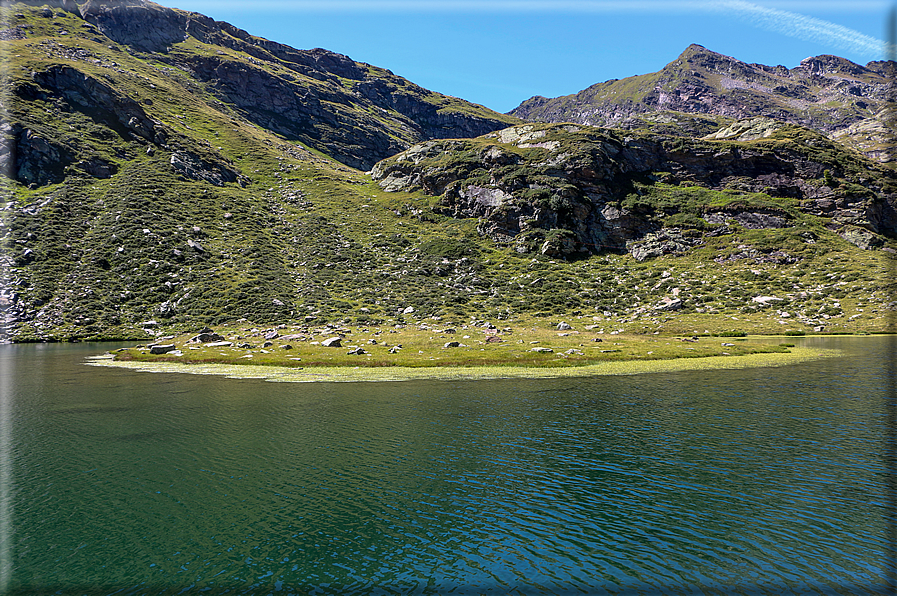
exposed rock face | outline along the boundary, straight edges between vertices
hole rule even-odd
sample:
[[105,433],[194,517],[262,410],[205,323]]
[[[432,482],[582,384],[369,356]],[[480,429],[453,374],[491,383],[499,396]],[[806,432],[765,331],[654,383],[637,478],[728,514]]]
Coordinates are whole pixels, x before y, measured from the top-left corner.
[[[190,74],[254,123],[320,150],[350,166],[368,170],[375,162],[429,138],[474,137],[516,123],[516,119],[461,100],[430,92],[386,70],[350,60],[347,56],[321,49],[301,50],[253,36],[235,26],[195,13],[166,8],[144,0],[91,0],[81,8],[84,19],[109,38],[141,52],[151,52]],[[232,51],[202,54],[185,52],[170,53],[171,48],[190,37],[214,47],[241,52],[238,58]]]
[[11,127],[15,141],[11,145],[12,151],[7,150],[0,158],[0,165],[5,171],[12,164],[11,172],[17,180],[24,184],[40,186],[47,184],[61,182],[64,178],[64,168],[72,162],[72,153],[67,148],[40,136],[33,131],[18,124]]
[[[126,135],[134,135],[151,142],[163,142],[164,136],[160,123],[151,119],[137,102],[96,79],[68,66],[53,66],[42,72],[37,72],[32,75],[33,81],[51,94],[59,95],[76,108],[82,110],[99,111],[98,116]],[[21,87],[16,89],[17,94],[22,95],[32,94],[39,95],[40,91]]]
[[[686,251],[701,244],[701,236],[731,233],[730,225],[750,230],[793,227],[795,213],[766,199],[752,205],[751,193],[803,201],[804,210],[832,218],[836,224],[864,228],[871,234],[893,235],[897,230],[893,197],[881,195],[876,185],[851,185],[852,192],[831,190],[825,180],[846,176],[860,180],[869,166],[853,157],[837,157],[835,164],[824,161],[841,151],[819,134],[781,123],[750,121],[736,124],[718,140],[694,140],[641,135],[564,125],[526,125],[513,127],[470,141],[432,141],[415,146],[376,165],[371,174],[386,191],[420,188],[430,194],[442,196],[440,212],[456,217],[480,217],[479,231],[500,242],[515,242],[518,252],[537,251],[556,258],[606,251],[630,251],[637,260]],[[715,199],[728,204],[715,208],[711,201],[688,208],[689,197],[701,197],[688,189],[696,187],[729,192]],[[665,220],[676,215],[691,226],[666,225]],[[732,136],[740,138],[748,131],[751,142],[727,140]],[[662,191],[652,190],[659,181],[664,183]],[[883,170],[880,174],[893,179],[893,174]],[[663,198],[657,191],[679,199]],[[768,137],[768,144],[755,142]],[[758,138],[750,132],[763,131]],[[729,197],[746,197],[735,202]]]
[[149,52],[166,52],[173,44],[184,41],[187,35],[186,25],[189,18],[186,13],[169,9],[153,3],[142,0],[125,0],[107,1],[90,0],[80,9],[85,21],[93,24],[105,35],[116,42],[131,46],[139,50]]
[[547,122],[573,122],[590,125],[629,128],[660,117],[681,118],[681,114],[704,114],[740,119],[762,116],[801,125],[836,137],[864,152],[868,157],[884,161],[893,158],[883,146],[887,144],[886,127],[882,125],[894,64],[886,62],[871,62],[864,67],[837,56],[825,55],[806,59],[794,68],[745,63],[693,44],[659,72],[596,84],[576,94],[551,99],[539,96],[526,100],[510,113],[523,119]]
[[[240,177],[237,172],[221,164],[211,163],[190,152],[184,151],[176,151],[171,155],[170,162],[175,171],[188,178],[196,180],[204,180],[216,186],[222,186],[228,182],[238,181]],[[246,185],[241,179],[241,185]]]

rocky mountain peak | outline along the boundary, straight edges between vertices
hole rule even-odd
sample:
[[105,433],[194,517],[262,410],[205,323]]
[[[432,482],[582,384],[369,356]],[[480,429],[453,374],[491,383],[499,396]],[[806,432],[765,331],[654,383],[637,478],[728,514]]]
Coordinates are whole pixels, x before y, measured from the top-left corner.
[[645,122],[659,117],[679,119],[676,114],[698,114],[717,118],[717,126],[726,126],[734,120],[760,116],[809,127],[877,159],[890,154],[882,149],[889,143],[887,136],[872,131],[886,130],[886,126],[880,121],[889,96],[890,82],[896,66],[894,62],[871,62],[865,67],[835,55],[824,55],[807,58],[794,68],[747,63],[709,50],[699,44],[691,44],[678,57],[658,72],[598,83],[576,94],[554,98],[536,97],[525,101],[510,113],[530,121],[565,122],[602,126],[643,127]]
[[866,68],[840,57],[832,55],[819,55],[821,56],[809,57],[801,61],[799,67],[815,75],[823,75],[832,73],[853,75],[857,76],[868,72]]

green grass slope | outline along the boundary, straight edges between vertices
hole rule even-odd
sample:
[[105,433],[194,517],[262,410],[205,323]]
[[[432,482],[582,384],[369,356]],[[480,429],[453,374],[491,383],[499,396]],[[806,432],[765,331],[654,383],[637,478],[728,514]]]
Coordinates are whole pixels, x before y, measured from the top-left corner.
[[[481,324],[500,320],[551,322],[582,319],[607,330],[640,333],[741,329],[750,332],[795,330],[872,331],[888,329],[892,240],[864,208],[887,203],[885,181],[877,171],[860,176],[868,161],[836,163],[824,156],[814,158],[830,170],[804,181],[821,189],[831,208],[749,190],[710,185],[689,189],[687,158],[695,140],[635,135],[631,138],[663,147],[670,163],[686,164],[655,179],[631,178],[614,199],[649,229],[704,229],[685,225],[734,199],[774,204],[813,231],[811,244],[793,228],[753,229],[730,221],[731,235],[709,236],[701,246],[639,260],[629,251],[564,252],[564,238],[579,231],[561,224],[538,227],[521,242],[492,234],[490,214],[448,209],[443,188],[414,185],[388,189],[343,161],[378,158],[376,139],[388,138],[382,150],[407,149],[413,141],[472,132],[485,120],[492,131],[517,120],[498,118],[473,105],[427,92],[384,71],[322,51],[301,53],[193,15],[187,37],[179,27],[184,14],[133,1],[147,19],[171,19],[178,27],[134,25],[134,30],[116,30],[102,2],[80,6],[58,2],[3,7],[5,56],[1,160],[4,165],[0,297],[3,337],[15,341],[157,338],[227,322],[247,326],[277,323],[327,325]],[[587,195],[562,173],[570,162],[582,174],[613,146],[626,142],[627,132],[552,130],[526,147],[514,128],[469,140],[431,141],[429,163],[469,186],[502,190],[535,206],[541,199],[569,211]],[[293,107],[309,119],[241,104],[227,86],[234,71],[274,85],[301,85],[308,90],[306,104]],[[797,128],[791,143],[823,152],[835,149]],[[482,163],[490,146],[520,157],[519,163]],[[345,123],[338,135],[322,127],[302,138],[303,122],[331,122]],[[796,257],[792,262],[766,258],[780,248]],[[337,81],[354,99],[346,105],[334,90]],[[719,139],[716,146],[740,148],[742,141]],[[852,221],[832,221],[852,217],[851,205],[863,207]],[[555,166],[537,165],[568,152]],[[838,233],[848,229],[857,235],[852,243]],[[755,296],[775,296],[777,301],[755,302]],[[869,233],[875,246],[860,246]],[[557,148],[534,145],[557,140]],[[753,144],[787,142],[768,138]]]

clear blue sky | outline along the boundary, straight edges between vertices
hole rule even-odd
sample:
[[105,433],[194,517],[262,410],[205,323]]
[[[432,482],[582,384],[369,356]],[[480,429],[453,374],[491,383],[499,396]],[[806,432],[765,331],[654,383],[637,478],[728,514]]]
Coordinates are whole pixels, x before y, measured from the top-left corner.
[[805,57],[833,53],[861,64],[885,58],[886,21],[896,2],[877,0],[830,1],[648,0],[162,0],[164,5],[194,11],[229,22],[255,35],[302,49],[320,47],[347,55],[353,59],[384,67],[426,88],[478,103],[505,113],[533,95],[552,97],[576,92],[598,82],[657,71],[677,57],[691,42],[747,62],[794,67]]

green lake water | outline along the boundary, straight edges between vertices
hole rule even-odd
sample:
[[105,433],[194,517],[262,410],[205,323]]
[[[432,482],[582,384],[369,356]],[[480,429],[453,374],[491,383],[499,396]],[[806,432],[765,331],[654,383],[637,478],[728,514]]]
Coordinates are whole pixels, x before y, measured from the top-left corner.
[[799,338],[806,344],[843,349],[844,357],[785,367],[554,380],[529,380],[292,384],[191,375],[159,374],[85,366],[85,358],[116,346],[111,344],[0,346],[0,593],[27,594],[890,594],[894,592],[886,447],[891,431],[889,380],[894,338]]

